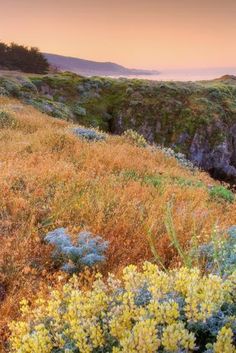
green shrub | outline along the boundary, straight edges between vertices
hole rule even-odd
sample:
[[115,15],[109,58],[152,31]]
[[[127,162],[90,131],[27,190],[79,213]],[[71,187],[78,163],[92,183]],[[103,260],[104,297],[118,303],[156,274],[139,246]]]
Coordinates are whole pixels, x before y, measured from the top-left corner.
[[137,181],[140,180],[140,177],[138,173],[134,170],[125,170],[127,171],[123,171],[121,174],[124,178],[126,180],[133,180]]
[[69,107],[65,104],[51,100],[42,98],[34,98],[30,99],[25,99],[26,103],[31,105],[43,113],[45,113],[54,117],[59,118],[64,120],[68,120],[72,119],[73,115]]
[[16,121],[9,113],[2,111],[0,111],[0,129],[4,129],[11,128],[15,126],[16,126]]
[[4,88],[8,95],[15,97],[19,97],[20,93],[22,87],[20,82],[16,81],[15,79],[5,78],[0,82],[1,87]]
[[0,97],[8,96],[9,94],[5,88],[0,86]]
[[156,188],[163,186],[163,184],[165,181],[163,177],[156,175],[148,175],[144,177],[144,183],[147,184],[152,185]]
[[213,186],[212,188],[211,186],[209,193],[211,198],[215,200],[221,201],[225,201],[231,203],[233,203],[235,198],[234,194],[228,189],[223,186]]
[[87,113],[85,108],[84,108],[77,104],[74,108],[73,111],[76,115],[81,116],[86,116]]

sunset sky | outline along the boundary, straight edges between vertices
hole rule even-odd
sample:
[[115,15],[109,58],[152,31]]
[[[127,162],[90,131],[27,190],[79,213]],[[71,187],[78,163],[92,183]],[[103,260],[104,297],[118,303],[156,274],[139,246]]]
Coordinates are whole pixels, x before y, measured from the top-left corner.
[[14,41],[21,44],[38,46],[42,51],[100,61],[112,61],[130,67],[158,69],[168,67],[225,67],[236,66],[236,0],[95,0],[0,0],[0,40],[7,42]]

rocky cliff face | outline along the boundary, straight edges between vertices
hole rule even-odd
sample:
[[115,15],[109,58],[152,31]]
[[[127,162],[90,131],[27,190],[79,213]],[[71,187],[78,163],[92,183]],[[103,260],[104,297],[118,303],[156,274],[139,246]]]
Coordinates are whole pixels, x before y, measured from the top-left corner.
[[145,136],[150,142],[172,147],[174,149],[185,153],[188,158],[196,165],[205,170],[218,179],[226,180],[231,183],[236,183],[236,80],[231,77],[230,82],[228,76],[222,79],[210,82],[190,84],[165,83],[159,86],[158,89],[153,96],[142,94],[144,95],[132,94],[130,98],[129,106],[119,110],[116,117],[113,121],[113,132],[120,133],[128,128],[134,129]]
[[86,78],[68,73],[33,77],[28,76],[0,77],[0,94],[14,96],[44,112],[63,119],[72,120],[83,125],[98,127],[103,130],[118,134],[122,133],[128,129],[133,129],[144,135],[149,142],[171,147],[177,151],[182,152],[193,162],[200,167],[209,172],[216,178],[224,179],[232,183],[236,183],[236,78],[232,76],[225,76],[219,80],[200,82],[158,82],[139,80],[100,78]]
[[231,126],[220,125],[217,127],[223,131],[224,138],[221,142],[217,143],[212,147],[208,141],[211,137],[213,133],[211,127],[207,127],[205,130],[197,131],[194,136],[190,147],[189,154],[189,159],[197,165],[201,167],[205,170],[210,172],[215,178],[222,179],[232,182],[236,181],[236,123]]
[[[228,126],[222,123],[212,124],[201,127],[195,130],[192,136],[187,132],[184,132],[178,135],[170,141],[165,142],[163,136],[161,139],[155,138],[155,134],[165,136],[165,132],[161,128],[161,122],[157,121],[156,126],[151,126],[145,121],[137,130],[150,142],[164,145],[185,153],[187,157],[193,164],[210,173],[214,178],[227,181],[231,183],[236,183],[236,122]],[[122,115],[116,121],[116,126],[112,131],[116,133],[121,133],[123,129]],[[132,128],[135,128],[134,124],[130,124]],[[215,139],[215,142],[211,142]]]
[[[148,141],[170,147],[181,152],[184,152],[188,159],[197,166],[210,173],[214,178],[227,181],[234,184],[236,181],[236,123],[232,122],[226,125],[223,121],[213,122],[195,128],[191,135],[186,129],[181,133],[175,135],[171,129],[168,131],[162,127],[162,121],[158,119],[155,124],[149,124],[148,121],[144,121],[139,127],[135,126],[135,119],[130,119],[130,127],[136,130],[144,136]],[[123,128],[124,124],[122,115],[115,121],[115,127],[113,127],[113,132],[120,133],[124,130]],[[165,139],[169,132],[170,136],[167,141]]]

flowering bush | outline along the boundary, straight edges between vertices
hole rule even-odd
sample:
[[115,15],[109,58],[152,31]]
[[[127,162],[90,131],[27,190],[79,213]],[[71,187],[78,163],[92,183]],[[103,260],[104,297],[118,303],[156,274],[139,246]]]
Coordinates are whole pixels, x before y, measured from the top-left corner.
[[236,272],[224,280],[217,275],[202,276],[199,270],[183,268],[166,272],[160,271],[157,266],[150,263],[145,263],[142,271],[138,272],[136,266],[132,265],[125,268],[121,280],[117,279],[111,274],[105,283],[99,274],[90,291],[79,290],[76,276],[60,290],[53,291],[49,299],[39,299],[36,303],[36,308],[31,310],[26,300],[22,304],[22,320],[11,324],[11,352],[18,353],[45,353],[60,352],[75,353],[105,352],[120,353],[191,352],[195,351],[199,352],[230,353],[236,352],[236,314],[235,295]]
[[105,135],[100,133],[95,130],[86,128],[82,128],[78,127],[73,129],[73,133],[77,136],[81,138],[83,138],[90,141],[98,141],[103,140],[105,139]]
[[185,168],[192,170],[192,171],[197,170],[197,167],[189,160],[186,157],[183,153],[177,152],[176,152],[172,149],[167,147],[157,146],[157,148],[161,150],[163,153],[169,157],[172,157],[176,159],[180,165],[184,167]]
[[198,250],[198,254],[197,255],[200,261],[203,261],[205,266],[205,270],[209,272],[221,275],[226,275],[230,274],[234,272],[236,268],[236,226],[233,226],[228,229],[226,238],[221,233],[217,232],[213,232],[213,238],[211,242],[207,244],[201,245]]
[[49,244],[53,245],[55,249],[52,256],[55,262],[62,265],[61,269],[67,272],[72,273],[80,271],[84,266],[92,266],[104,261],[105,259],[104,253],[108,246],[108,242],[102,240],[102,238],[98,236],[94,237],[90,232],[83,232],[79,233],[77,237],[77,241],[75,245],[72,244],[70,237],[66,232],[64,228],[60,228],[48,233],[45,239]]
[[131,129],[127,130],[124,133],[125,138],[130,142],[139,147],[145,147],[147,146],[147,142],[145,138],[141,135],[135,131]]

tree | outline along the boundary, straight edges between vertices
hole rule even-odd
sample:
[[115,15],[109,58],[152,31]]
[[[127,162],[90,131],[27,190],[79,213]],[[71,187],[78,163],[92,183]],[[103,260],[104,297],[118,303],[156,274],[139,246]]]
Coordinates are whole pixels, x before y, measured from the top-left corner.
[[29,48],[22,45],[19,45],[15,43],[12,43],[9,45],[4,44],[6,43],[0,42],[0,66],[7,69],[12,70],[19,70],[24,72],[39,73],[39,74],[46,73],[49,69],[49,64],[47,60],[39,50],[38,48],[34,47]]
[[6,61],[7,57],[6,59],[7,51],[7,45],[5,43],[1,42],[0,43],[0,67],[5,67],[6,65]]

